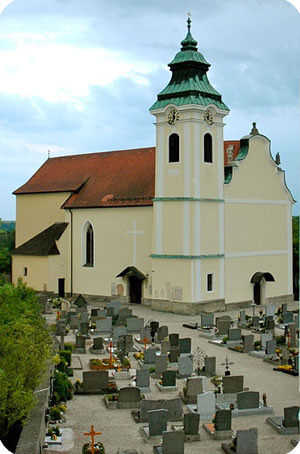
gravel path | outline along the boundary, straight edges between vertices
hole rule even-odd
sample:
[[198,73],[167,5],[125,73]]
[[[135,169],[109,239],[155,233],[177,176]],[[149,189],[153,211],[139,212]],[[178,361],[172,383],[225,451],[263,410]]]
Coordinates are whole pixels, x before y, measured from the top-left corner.
[[[149,307],[143,306],[129,306],[133,310],[133,314],[144,318],[146,323],[150,319],[159,321],[160,325],[167,324],[169,328],[169,333],[176,332],[182,337],[192,337],[192,350],[199,346],[210,356],[217,356],[217,374],[224,374],[225,367],[221,365],[227,355],[230,362],[235,363],[230,366],[231,375],[244,375],[244,386],[253,391],[259,391],[261,396],[266,392],[268,404],[274,407],[275,415],[283,415],[283,408],[288,406],[299,405],[299,378],[271,370],[273,366],[258,359],[222,348],[209,343],[206,339],[199,337],[199,331],[181,327],[183,323],[199,321],[199,317],[151,311]],[[66,422],[60,427],[71,428],[74,433],[74,448],[71,454],[81,454],[82,445],[86,442],[88,437],[83,436],[83,432],[89,431],[91,424],[95,425],[95,430],[103,433],[98,439],[104,444],[107,454],[116,454],[119,448],[127,449],[134,448],[143,454],[153,453],[152,443],[146,444],[139,432],[139,425],[134,422],[130,410],[107,410],[102,396],[76,396],[69,402],[66,414]],[[266,415],[256,415],[254,416],[233,418],[233,430],[257,427],[259,438],[259,454],[281,454],[291,452],[290,438],[300,439],[295,436],[283,436],[274,431],[265,421]],[[221,448],[221,441],[212,440],[204,430],[200,421],[201,442],[185,443],[185,454],[201,453],[210,454],[223,452]],[[178,391],[166,394],[162,394],[155,385],[156,380],[151,379],[151,394],[147,394],[148,399],[171,398],[178,396]],[[93,355],[88,353],[80,355],[84,370],[89,370],[88,361]],[[74,342],[74,333],[66,335],[65,342]],[[75,370],[73,379],[82,378],[82,371]],[[185,380],[177,380],[178,390],[181,391]],[[129,382],[117,380],[118,387],[127,386]],[[237,316],[239,311],[226,312],[226,315]],[[133,368],[137,368],[137,361],[133,357],[131,363]],[[208,381],[208,388],[213,390],[214,386]],[[298,303],[294,303],[288,307],[296,308]],[[245,313],[252,314],[252,309],[248,308]],[[91,339],[87,343],[87,350],[92,343]],[[48,317],[53,320],[54,315]],[[185,405],[183,412],[187,412]],[[245,330],[244,335],[250,332]],[[223,314],[218,312],[217,316]]]

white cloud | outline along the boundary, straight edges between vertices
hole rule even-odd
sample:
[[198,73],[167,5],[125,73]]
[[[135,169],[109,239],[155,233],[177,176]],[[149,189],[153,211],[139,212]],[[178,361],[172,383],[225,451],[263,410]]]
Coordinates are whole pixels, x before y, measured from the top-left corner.
[[0,15],[3,12],[6,7],[14,1],[15,0],[0,0]]

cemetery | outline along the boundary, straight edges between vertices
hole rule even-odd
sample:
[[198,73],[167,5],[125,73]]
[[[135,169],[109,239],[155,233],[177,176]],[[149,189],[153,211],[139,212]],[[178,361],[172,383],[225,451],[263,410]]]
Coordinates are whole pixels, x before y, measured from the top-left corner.
[[[214,452],[258,454],[271,450],[275,454],[289,451],[299,438],[299,409],[294,403],[298,394],[296,376],[299,371],[298,336],[289,314],[284,330],[281,322],[265,330],[265,317],[276,317],[275,310],[266,307],[260,315],[253,314],[253,308],[222,314],[202,314],[197,320],[197,328],[190,329],[190,316],[171,315],[155,312],[146,307],[127,307],[114,300],[105,304],[97,303],[97,309],[82,295],[65,306],[66,311],[48,304],[44,316],[55,334],[57,350],[54,377],[47,413],[43,452],[51,454],[92,452],[109,453],[129,452],[142,453],[183,453]],[[294,320],[296,312],[289,310]],[[86,436],[93,439],[87,443]],[[252,328],[261,324],[260,329]],[[221,340],[223,348],[218,347]],[[111,425],[116,427],[116,434]]]

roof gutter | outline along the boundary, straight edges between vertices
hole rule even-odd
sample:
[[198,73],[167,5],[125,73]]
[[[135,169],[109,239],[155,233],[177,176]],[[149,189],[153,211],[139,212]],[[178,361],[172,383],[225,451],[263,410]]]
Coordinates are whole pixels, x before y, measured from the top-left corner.
[[70,250],[70,295],[72,298],[73,294],[73,214],[71,209],[68,209],[69,213],[70,211],[71,223],[71,228],[70,243],[71,241]]

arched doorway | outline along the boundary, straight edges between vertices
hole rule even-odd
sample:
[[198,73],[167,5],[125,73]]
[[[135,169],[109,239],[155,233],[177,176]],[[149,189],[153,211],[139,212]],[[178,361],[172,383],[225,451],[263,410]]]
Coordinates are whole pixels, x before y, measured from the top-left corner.
[[267,272],[256,272],[252,277],[250,282],[254,284],[253,289],[253,300],[256,305],[264,304],[265,294],[265,282],[274,282],[275,280],[271,273]]
[[129,266],[115,277],[126,277],[128,284],[128,291],[127,293],[129,297],[129,303],[136,304],[142,304],[142,287],[143,281],[147,277],[134,266]]

